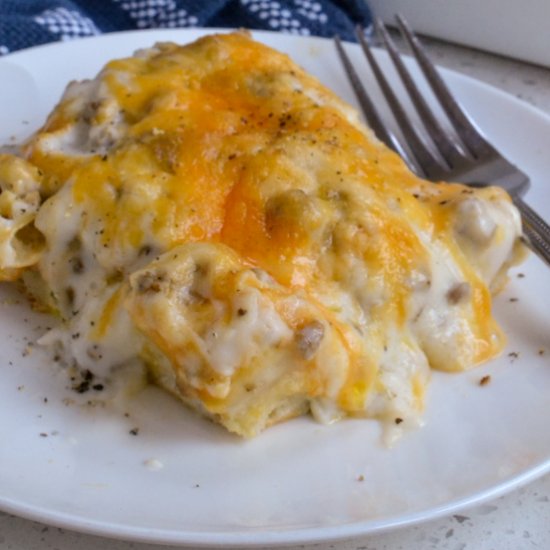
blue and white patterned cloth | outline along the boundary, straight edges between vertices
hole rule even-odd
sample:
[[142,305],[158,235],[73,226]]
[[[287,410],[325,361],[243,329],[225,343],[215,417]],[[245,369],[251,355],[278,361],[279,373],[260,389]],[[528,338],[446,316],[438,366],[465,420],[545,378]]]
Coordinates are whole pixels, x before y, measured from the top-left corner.
[[354,40],[354,27],[359,24],[368,31],[371,26],[371,16],[365,0],[0,0],[0,56],[20,49],[59,40],[67,40],[115,31],[136,29],[198,27],[240,27],[278,31],[303,35],[332,36],[337,33],[346,40]]

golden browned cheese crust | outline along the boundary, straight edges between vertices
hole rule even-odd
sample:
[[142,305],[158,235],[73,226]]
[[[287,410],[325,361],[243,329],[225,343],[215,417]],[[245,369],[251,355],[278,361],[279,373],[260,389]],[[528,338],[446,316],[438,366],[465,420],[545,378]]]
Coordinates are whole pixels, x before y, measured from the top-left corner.
[[[83,341],[104,348],[112,363],[123,361],[112,339],[127,336],[129,353],[144,358],[160,383],[237,434],[253,435],[272,423],[310,410],[324,422],[352,414],[414,421],[420,412],[430,367],[459,371],[496,356],[504,341],[491,313],[491,285],[499,285],[518,251],[521,228],[517,213],[504,192],[495,188],[473,190],[457,184],[437,185],[419,179],[361,123],[355,111],[286,57],[241,33],[207,36],[190,45],[160,44],[133,57],[109,62],[94,81],[72,84],[44,126],[21,150],[32,168],[39,171],[42,203],[30,219],[43,237],[42,254],[29,260],[56,297],[57,306],[69,327],[83,327]],[[85,363],[86,350],[57,335]],[[22,267],[3,261],[2,270]]]

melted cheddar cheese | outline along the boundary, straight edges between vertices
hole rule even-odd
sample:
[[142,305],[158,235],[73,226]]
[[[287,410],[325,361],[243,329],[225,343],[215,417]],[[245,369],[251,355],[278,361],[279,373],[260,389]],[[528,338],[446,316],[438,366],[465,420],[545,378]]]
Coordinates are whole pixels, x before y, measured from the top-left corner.
[[[253,436],[270,424],[310,411],[325,423],[353,414],[411,425],[418,421],[430,369],[462,370],[494,357],[503,347],[503,337],[491,313],[491,292],[503,284],[507,267],[518,257],[521,220],[506,194],[498,188],[472,189],[457,184],[437,185],[419,179],[360,122],[356,112],[286,57],[241,33],[207,36],[189,45],[159,44],[130,58],[110,61],[94,80],[71,84],[45,124],[21,149],[21,158],[0,157],[0,183],[30,205],[28,212],[12,208],[13,223],[0,236],[1,273],[8,279],[26,272],[43,283],[64,323],[45,338],[60,345],[77,364],[98,374],[138,356],[147,364],[155,380],[204,414],[240,435]],[[23,227],[33,238],[24,260],[11,252]]]

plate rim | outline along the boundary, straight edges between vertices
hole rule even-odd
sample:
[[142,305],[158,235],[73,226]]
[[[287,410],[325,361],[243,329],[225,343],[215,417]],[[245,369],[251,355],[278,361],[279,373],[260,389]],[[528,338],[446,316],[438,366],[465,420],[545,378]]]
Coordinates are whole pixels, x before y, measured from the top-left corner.
[[206,531],[184,532],[173,530],[129,527],[95,520],[89,520],[81,516],[49,511],[5,499],[0,494],[0,511],[49,525],[90,535],[100,536],[118,540],[176,546],[192,546],[218,548],[236,547],[251,548],[263,548],[267,545],[280,546],[326,543],[356,538],[369,535],[380,534],[429,522],[495,499],[524,486],[550,472],[550,456],[549,459],[538,463],[533,467],[519,475],[509,478],[496,487],[490,488],[436,507],[388,519],[359,521],[330,526],[282,529],[267,531],[255,528],[249,531],[233,532],[210,532]]

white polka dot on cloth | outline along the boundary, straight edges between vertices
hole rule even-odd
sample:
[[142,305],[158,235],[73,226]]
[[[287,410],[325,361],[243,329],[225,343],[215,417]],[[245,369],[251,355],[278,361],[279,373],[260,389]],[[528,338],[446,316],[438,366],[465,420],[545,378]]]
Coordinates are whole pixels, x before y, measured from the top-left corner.
[[310,0],[294,0],[294,2],[297,7],[297,13],[298,13],[309,20],[313,21],[317,21],[323,24],[327,23],[328,17],[322,10],[322,5],[317,2],[313,2]]
[[46,10],[34,18],[35,22],[49,31],[60,36],[61,40],[67,40],[75,38],[100,34],[99,30],[89,18],[82,16],[79,12],[61,7],[58,8]]
[[309,28],[303,27],[298,19],[294,18],[290,10],[283,8],[279,1],[255,0],[240,0],[241,5],[253,14],[257,14],[258,18],[266,22],[271,29],[293,34],[308,35],[310,34]]
[[9,51],[8,47],[4,46],[5,45],[0,45],[0,56],[5,55],[6,55],[10,52]]
[[179,9],[174,0],[112,0],[116,3],[120,4],[121,8],[126,11],[135,22],[137,28],[167,28],[190,27],[198,25],[198,18],[189,14],[185,9]]

